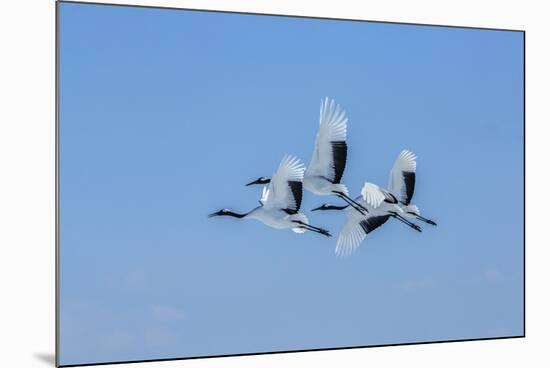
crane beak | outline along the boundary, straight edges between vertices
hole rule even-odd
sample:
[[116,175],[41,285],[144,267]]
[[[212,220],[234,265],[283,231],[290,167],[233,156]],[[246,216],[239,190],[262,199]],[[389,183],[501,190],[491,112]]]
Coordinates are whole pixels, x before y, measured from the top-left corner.
[[257,184],[259,184],[259,180],[254,180],[256,181],[253,181],[245,185],[245,186],[249,186]]
[[258,184],[267,184],[271,182],[271,180],[270,178],[260,177],[260,178],[245,185],[248,186]]
[[208,218],[210,218],[214,217],[219,216],[219,211],[217,212],[213,212],[215,213],[208,214]]
[[321,206],[316,208],[315,208],[310,211],[315,211],[322,210],[323,206]]

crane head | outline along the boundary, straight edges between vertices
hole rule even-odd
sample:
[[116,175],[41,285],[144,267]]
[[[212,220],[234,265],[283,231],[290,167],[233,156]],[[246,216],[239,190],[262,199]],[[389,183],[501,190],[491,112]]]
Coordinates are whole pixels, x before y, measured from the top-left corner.
[[266,184],[270,183],[271,179],[266,177],[261,177],[245,185],[247,186],[259,184]]
[[209,218],[219,216],[221,216],[227,215],[231,212],[227,209],[223,209],[216,212],[212,213],[208,215]]
[[318,207],[313,209],[310,211],[328,210],[342,210],[347,208],[349,206],[338,206],[326,203]]

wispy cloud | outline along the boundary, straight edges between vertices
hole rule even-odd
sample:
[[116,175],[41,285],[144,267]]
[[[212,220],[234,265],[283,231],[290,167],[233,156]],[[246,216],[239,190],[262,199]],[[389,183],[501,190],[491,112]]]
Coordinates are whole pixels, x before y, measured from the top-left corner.
[[122,317],[111,309],[99,304],[82,300],[70,299],[63,302],[61,310],[61,359],[64,364],[75,363],[84,361],[107,360],[132,350],[138,342],[135,331],[126,331],[117,324]]
[[114,351],[116,352],[127,349],[131,347],[136,343],[137,339],[135,335],[125,331],[117,331],[108,333],[102,336],[100,343],[102,348],[107,351]]
[[181,342],[181,323],[185,318],[184,310],[179,306],[167,303],[151,305],[147,308],[134,308],[130,307],[122,311],[117,311],[102,304],[80,300],[66,300],[63,304],[61,319],[62,333],[62,349],[61,358],[64,363],[74,363],[88,360],[92,361],[101,360],[122,360],[129,354],[137,354],[141,347],[149,345],[158,348],[173,346]]
[[147,285],[147,274],[143,268],[134,268],[129,271],[126,275],[124,280],[124,284],[127,288],[135,290],[144,289]]
[[159,305],[153,305],[151,309],[152,309],[152,315],[155,320],[160,321],[180,321],[185,318],[185,314],[182,308],[170,305],[163,305],[157,304]]
[[432,280],[424,279],[420,279],[422,280],[405,280],[403,284],[403,287],[407,290],[418,290],[430,288],[434,286],[435,282]]

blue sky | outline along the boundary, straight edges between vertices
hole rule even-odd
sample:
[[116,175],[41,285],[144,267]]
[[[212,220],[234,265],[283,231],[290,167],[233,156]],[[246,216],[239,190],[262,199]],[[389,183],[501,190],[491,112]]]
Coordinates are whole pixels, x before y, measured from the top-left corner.
[[[519,335],[523,333],[523,39],[522,33],[449,28],[73,4],[60,4],[61,237],[60,250],[61,335],[60,362],[64,364],[180,357]],[[343,180],[356,195],[365,180],[386,186],[390,167],[401,149],[410,149],[418,155],[417,185],[414,200],[424,215],[437,221],[439,226],[418,233],[397,222],[390,222],[370,235],[351,258],[336,258],[333,251],[344,214],[308,211],[324,202],[337,200],[305,193],[303,207],[313,224],[330,229],[334,238],[274,230],[254,221],[242,222],[229,218],[207,219],[207,214],[223,207],[245,212],[257,205],[261,188],[244,187],[249,180],[273,173],[284,154],[292,153],[309,162],[318,123],[319,102],[325,96],[335,98],[347,112],[349,157]]]

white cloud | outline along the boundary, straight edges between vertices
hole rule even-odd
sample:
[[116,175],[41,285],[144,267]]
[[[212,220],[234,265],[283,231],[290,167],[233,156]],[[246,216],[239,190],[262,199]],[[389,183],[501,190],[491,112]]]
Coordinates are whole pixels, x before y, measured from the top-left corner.
[[108,333],[102,336],[100,342],[103,349],[107,351],[113,351],[117,352],[122,350],[126,350],[136,344],[136,336],[128,332],[124,331],[117,331]]
[[125,286],[131,289],[137,290],[145,288],[147,284],[147,276],[145,270],[141,268],[133,268],[126,274],[124,282]]
[[129,307],[122,311],[118,312],[101,304],[79,300],[64,300],[62,308],[61,322],[62,330],[62,339],[61,356],[63,362],[75,362],[105,360],[125,360],[125,356],[136,353],[140,348],[148,345],[159,349],[176,345],[181,342],[181,337],[178,332],[185,317],[183,309],[178,306],[166,304],[158,304],[143,308],[135,308]]
[[174,306],[168,305],[152,305],[152,314],[154,319],[160,321],[180,321],[184,319],[185,315],[183,309]]
[[416,290],[430,288],[434,286],[435,284],[433,281],[429,280],[405,280],[404,284],[403,285],[406,290]]

